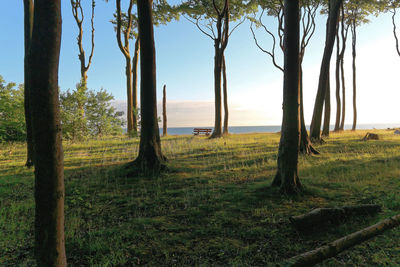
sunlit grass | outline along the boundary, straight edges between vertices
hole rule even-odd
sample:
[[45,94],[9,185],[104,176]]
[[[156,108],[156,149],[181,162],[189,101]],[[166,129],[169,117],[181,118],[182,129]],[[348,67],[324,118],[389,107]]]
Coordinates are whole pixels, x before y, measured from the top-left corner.
[[[162,149],[168,160],[169,171],[158,177],[129,177],[124,166],[135,158],[138,152],[139,140],[117,137],[86,141],[79,143],[64,142],[66,195],[66,244],[69,264],[73,266],[160,265],[265,265],[269,263],[278,262],[294,255],[311,249],[387,217],[400,212],[400,137],[389,130],[374,131],[380,135],[380,141],[360,141],[367,131],[332,133],[326,143],[317,147],[321,156],[299,156],[299,175],[307,190],[304,195],[293,198],[281,196],[276,189],[269,186],[276,171],[276,164],[279,133],[231,135],[225,138],[211,140],[204,137],[182,136],[170,136],[162,139]],[[33,266],[33,223],[34,213],[33,190],[33,171],[25,168],[25,144],[16,143],[12,144],[0,144],[0,266]],[[383,212],[376,217],[355,219],[344,225],[306,236],[298,234],[289,224],[288,217],[302,213],[316,207],[336,206],[361,203],[377,203],[383,205]],[[399,244],[400,229],[392,231],[325,262],[323,266],[376,266],[385,265],[394,266],[400,264]]]

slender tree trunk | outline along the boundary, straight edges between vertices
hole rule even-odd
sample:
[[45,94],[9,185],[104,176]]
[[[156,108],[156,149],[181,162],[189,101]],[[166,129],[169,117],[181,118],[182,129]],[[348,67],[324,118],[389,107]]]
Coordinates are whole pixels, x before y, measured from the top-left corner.
[[132,61],[132,87],[133,107],[133,133],[136,134],[137,132],[137,127],[138,121],[137,117],[138,113],[137,93],[137,89],[138,65],[139,54],[140,48],[140,42],[138,37],[135,42],[135,46],[134,55]]
[[163,90],[163,136],[167,136],[167,120],[166,103],[166,85],[164,85]]
[[342,48],[340,54],[340,69],[341,75],[342,95],[342,114],[339,130],[344,130],[345,114],[346,108],[346,96],[345,91],[346,91],[344,71],[344,57],[346,46],[347,37],[348,31],[348,27],[347,25],[345,29],[344,16],[344,10],[343,3],[341,9],[342,14],[341,25],[341,26]]
[[326,40],[323,58],[322,60],[320,74],[317,94],[315,102],[312,120],[310,130],[310,138],[320,141],[321,139],[320,133],[322,118],[322,112],[325,99],[327,82],[329,78],[329,69],[331,57],[335,40],[335,36],[336,28],[338,20],[339,12],[342,0],[329,0],[329,12],[327,25],[327,29]]
[[[323,127],[322,136],[328,137],[329,136],[330,124],[331,107],[330,100],[330,79],[328,78],[327,83],[325,98],[324,116],[324,120]],[[329,77],[330,76],[328,73],[328,77]]]
[[30,99],[29,95],[30,89],[28,74],[29,70],[29,49],[31,41],[32,35],[33,20],[34,8],[34,4],[32,0],[24,0],[24,50],[25,54],[24,61],[24,102],[25,116],[27,139],[27,158],[25,166],[30,167],[33,165],[33,161],[34,156],[32,136],[32,127],[30,105]]
[[221,52],[219,46],[219,41],[215,39],[215,45],[214,43],[215,48],[214,65],[214,85],[215,107],[215,115],[214,130],[210,138],[217,138],[222,136],[222,127],[221,123],[222,117],[221,92],[221,75],[222,67]]
[[225,57],[223,54],[222,65],[223,84],[223,88],[224,106],[224,119],[223,134],[225,135],[229,134],[228,124],[229,114],[228,106],[227,91],[227,81],[226,70]]
[[284,0],[284,20],[285,24],[284,33],[284,84],[283,88],[284,92],[283,101],[283,116],[281,136],[278,155],[278,169],[272,185],[280,186],[280,191],[285,194],[291,194],[299,192],[302,188],[298,175],[298,156],[300,140],[300,101],[299,58],[299,0]]
[[308,134],[305,123],[304,116],[303,92],[303,77],[302,64],[300,64],[299,67],[300,90],[300,120],[301,124],[300,126],[301,132],[300,130],[301,135],[300,144],[300,152],[304,154],[310,155],[311,154],[320,154],[313,146],[313,145],[308,135]]
[[30,101],[34,147],[35,183],[35,255],[38,266],[67,266],[66,259],[64,233],[64,188],[63,155],[58,93],[58,72],[61,35],[61,0],[50,1],[44,0],[35,0],[34,6],[34,20],[31,45],[29,55],[29,71]]
[[135,134],[134,129],[134,121],[133,119],[134,115],[134,99],[132,87],[132,75],[131,68],[132,70],[131,64],[131,60],[130,56],[125,56],[126,64],[125,74],[126,76],[127,99],[127,117],[128,135],[131,136]]
[[340,126],[341,110],[340,86],[340,45],[339,30],[339,26],[337,27],[336,38],[336,49],[337,47],[336,54],[336,65],[335,72],[336,92],[336,115],[334,131],[339,131]]
[[353,131],[356,130],[357,118],[356,96],[356,25],[355,20],[353,20],[352,25],[352,60],[353,80],[353,115],[354,113],[353,120],[352,129]]
[[152,0],[137,0],[138,16],[138,23],[140,43],[140,47],[141,85],[140,89],[141,105],[141,128],[139,154],[134,163],[139,170],[146,174],[157,174],[165,167],[163,164],[166,159],[161,151],[161,145],[158,124],[156,90],[156,58],[153,27],[152,16]]

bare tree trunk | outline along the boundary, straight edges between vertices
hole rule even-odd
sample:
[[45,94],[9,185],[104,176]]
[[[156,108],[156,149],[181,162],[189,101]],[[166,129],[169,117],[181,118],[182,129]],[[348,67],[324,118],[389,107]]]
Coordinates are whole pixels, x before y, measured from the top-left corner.
[[164,85],[163,90],[163,136],[167,136],[167,121],[166,104],[166,85]]
[[320,74],[317,94],[315,102],[312,120],[310,130],[310,138],[319,141],[321,140],[320,132],[321,133],[322,112],[326,93],[327,79],[329,79],[329,69],[331,57],[335,40],[336,25],[338,21],[339,11],[342,1],[343,0],[329,0],[329,12],[327,25],[327,29],[326,40],[323,58],[322,60]]
[[164,162],[166,159],[161,150],[161,145],[158,124],[156,90],[156,58],[152,17],[152,0],[137,0],[138,14],[138,23],[140,43],[140,47],[141,85],[140,89],[141,105],[141,129],[139,151],[137,159],[133,162],[134,166],[138,167],[140,172],[147,174],[156,174],[165,168]]
[[133,95],[132,84],[131,60],[130,56],[126,56],[128,57],[125,57],[126,63],[125,72],[126,78],[127,98],[127,113],[128,113],[127,117],[128,135],[131,136],[135,134],[134,129],[134,123],[133,119],[134,115],[134,103],[133,99],[134,99]]
[[35,0],[34,7],[34,21],[29,56],[29,68],[30,104],[32,119],[33,140],[34,144],[35,186],[35,255],[38,266],[67,266],[66,259],[64,233],[64,186],[63,155],[58,92],[58,72],[61,37],[61,0],[50,1],[44,0]]
[[346,46],[347,37],[348,31],[348,26],[345,27],[344,19],[344,9],[343,4],[342,2],[341,10],[342,14],[341,23],[341,30],[342,44],[342,48],[340,54],[340,67],[341,75],[342,95],[342,115],[339,130],[344,130],[345,115],[346,111],[345,107],[346,103],[346,96],[345,92],[346,86],[345,86],[344,65],[344,57]]
[[337,47],[336,54],[336,65],[335,72],[336,92],[336,115],[334,131],[339,131],[340,126],[341,110],[340,86],[340,45],[339,30],[339,26],[338,24],[336,35],[336,49]]
[[284,19],[285,23],[284,36],[284,84],[283,88],[284,92],[283,101],[283,117],[281,135],[278,154],[278,169],[272,185],[275,186],[280,186],[280,191],[285,194],[291,194],[299,192],[302,188],[298,175],[298,156],[300,140],[300,95],[299,62],[299,12],[299,0],[284,0]]
[[32,127],[30,105],[30,92],[30,88],[28,74],[29,76],[29,51],[32,35],[33,20],[34,10],[34,5],[33,0],[24,0],[24,54],[25,52],[24,61],[24,105],[27,139],[27,158],[25,166],[29,167],[33,166],[34,158],[33,144],[32,137]]
[[392,14],[392,18],[393,32],[395,40],[395,45],[397,54],[400,56],[399,39],[398,41],[396,26],[395,18],[396,16],[396,8],[397,7],[393,6]]
[[137,130],[138,118],[137,120],[138,112],[137,91],[138,64],[140,45],[139,37],[138,37],[135,42],[135,48],[134,55],[132,61],[132,88],[133,108],[133,114],[132,118],[133,122],[133,133],[137,133],[138,128]]
[[324,121],[323,125],[322,136],[328,137],[329,136],[330,126],[330,116],[331,112],[330,97],[330,81],[329,77],[330,75],[328,73],[328,77],[327,84],[325,98],[324,117]]
[[229,114],[228,106],[227,93],[227,81],[226,70],[225,57],[223,54],[222,65],[223,84],[223,88],[224,106],[224,119],[223,134],[225,135],[229,134],[228,124]]
[[354,131],[356,130],[357,118],[356,96],[356,25],[355,18],[352,23],[352,28],[351,26],[352,32],[352,60],[353,80],[353,115],[354,113],[353,119],[352,130]]

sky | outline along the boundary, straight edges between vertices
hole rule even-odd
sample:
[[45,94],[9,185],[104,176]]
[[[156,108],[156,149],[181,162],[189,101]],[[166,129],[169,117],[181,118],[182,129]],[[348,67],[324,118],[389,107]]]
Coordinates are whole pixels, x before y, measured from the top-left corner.
[[[167,85],[167,110],[169,127],[213,126],[214,118],[213,59],[213,41],[184,18],[155,28],[155,34],[157,74],[157,100],[161,101],[163,84]],[[272,125],[280,125],[282,118],[282,73],[273,66],[270,58],[256,47],[249,26],[249,22],[245,22],[236,29],[231,36],[225,53],[226,57],[228,84],[228,96],[231,126]],[[399,109],[400,91],[400,58],[396,53],[390,16],[386,14],[376,17],[370,17],[371,23],[358,27],[357,36],[357,103],[359,124],[390,123],[400,123]],[[95,47],[93,60],[88,75],[88,87],[94,90],[105,89],[116,98],[114,105],[119,109],[125,110],[126,103],[125,70],[125,60],[118,47],[113,26],[110,22],[115,8],[115,2],[97,0],[96,4],[95,23]],[[0,8],[3,12],[0,18],[0,73],[7,82],[23,83],[23,59],[24,55],[23,28],[23,1],[0,0]],[[59,85],[62,91],[73,89],[80,78],[80,67],[76,39],[78,30],[72,15],[70,1],[62,0],[62,39],[59,74]],[[320,65],[324,46],[326,17],[318,14],[316,31],[307,48],[303,64],[304,78],[304,103],[306,124],[310,124],[317,90]],[[352,124],[352,108],[351,35],[349,35],[345,59],[346,93],[346,124]],[[90,32],[89,34],[90,0],[84,0],[85,23],[84,44],[87,56],[89,54]],[[333,54],[331,70],[331,124],[334,124],[336,111],[334,69],[335,56]],[[262,46],[267,48],[271,46],[271,41],[261,29],[255,32]],[[276,22],[271,18],[265,18],[265,24],[275,30]],[[134,46],[133,40],[131,44],[131,52]],[[159,103],[159,115],[162,115]],[[278,62],[283,60],[279,55]]]

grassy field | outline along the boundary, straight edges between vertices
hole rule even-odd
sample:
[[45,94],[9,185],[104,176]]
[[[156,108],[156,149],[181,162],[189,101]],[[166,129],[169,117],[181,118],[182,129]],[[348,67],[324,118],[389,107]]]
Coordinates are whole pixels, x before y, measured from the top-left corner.
[[[312,249],[400,212],[400,137],[389,130],[374,130],[382,138],[378,141],[360,141],[367,131],[348,132],[332,134],[325,144],[316,147],[322,154],[318,156],[299,156],[299,176],[306,188],[304,195],[293,198],[282,196],[270,184],[276,171],[276,162],[279,134],[249,134],[233,135],[219,140],[209,140],[204,137],[176,136],[162,138],[162,150],[168,158],[169,171],[158,177],[128,177],[124,166],[136,157],[138,150],[138,139],[114,138],[87,141],[80,143],[64,142],[65,160],[66,203],[66,249],[70,266],[124,266],[128,265],[171,266],[216,265],[257,266],[273,265],[295,255]],[[33,230],[34,212],[33,189],[33,171],[25,168],[25,144],[0,144],[0,266],[33,266]],[[400,228],[390,231],[324,262],[320,266],[400,266]],[[330,207],[363,203],[377,203],[383,205],[383,211],[376,216],[352,219],[342,226],[319,229],[308,235],[298,233],[289,225],[288,217],[306,212],[318,207]]]

